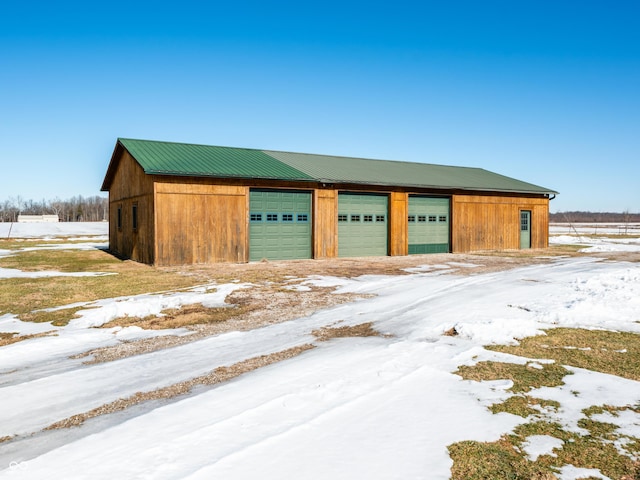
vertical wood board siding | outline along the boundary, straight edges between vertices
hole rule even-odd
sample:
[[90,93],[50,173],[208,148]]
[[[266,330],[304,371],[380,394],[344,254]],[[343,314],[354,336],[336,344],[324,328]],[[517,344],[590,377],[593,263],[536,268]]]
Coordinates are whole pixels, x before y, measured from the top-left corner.
[[452,200],[452,252],[467,252],[485,250],[499,250],[518,249],[520,245],[520,210],[532,210],[531,227],[532,231],[531,248],[546,248],[548,244],[548,198],[513,197],[470,195],[453,195]]
[[[109,191],[109,246],[110,250],[122,257],[149,264],[154,263],[154,220],[153,181],[143,170],[127,151],[123,151]],[[137,229],[133,230],[133,207],[135,203],[137,210]],[[118,229],[117,220],[118,208],[121,212],[121,220],[122,228]]]
[[389,255],[394,256],[408,255],[408,226],[407,222],[408,208],[408,194],[404,192],[391,192],[390,199],[389,215],[390,219],[389,244]]
[[313,242],[313,250],[312,254],[313,258],[332,258],[337,256],[337,246],[338,242],[337,235],[337,191],[332,189],[314,189]]
[[248,262],[248,240],[247,207],[248,187],[216,185],[162,184],[158,183],[156,190],[156,206],[158,218],[157,235],[157,265],[175,265],[201,263],[234,262]]

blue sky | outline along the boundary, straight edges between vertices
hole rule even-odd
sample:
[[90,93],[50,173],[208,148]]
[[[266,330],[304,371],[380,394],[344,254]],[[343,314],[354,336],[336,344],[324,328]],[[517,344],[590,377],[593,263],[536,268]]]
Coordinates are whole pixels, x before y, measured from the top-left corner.
[[0,201],[18,197],[35,200],[97,195],[117,137],[137,138],[480,167],[559,191],[550,208],[552,212],[576,210],[640,212],[640,3],[632,1],[345,2],[195,2],[187,0],[170,4],[154,2],[6,2],[0,8]]

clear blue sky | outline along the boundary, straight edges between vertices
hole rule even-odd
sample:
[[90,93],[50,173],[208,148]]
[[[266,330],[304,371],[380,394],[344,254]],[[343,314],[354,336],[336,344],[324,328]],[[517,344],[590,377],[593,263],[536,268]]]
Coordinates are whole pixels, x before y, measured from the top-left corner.
[[33,200],[97,195],[117,137],[150,139],[480,167],[560,191],[550,210],[640,211],[640,1],[499,1],[475,2],[443,1],[203,2],[69,2],[4,2],[0,9],[0,201],[16,196]]

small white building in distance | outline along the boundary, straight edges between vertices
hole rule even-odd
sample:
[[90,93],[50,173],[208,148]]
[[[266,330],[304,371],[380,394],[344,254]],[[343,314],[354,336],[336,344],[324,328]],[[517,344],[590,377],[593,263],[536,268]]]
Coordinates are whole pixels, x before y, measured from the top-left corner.
[[57,215],[18,215],[18,223],[28,223],[41,222],[56,223],[60,221]]

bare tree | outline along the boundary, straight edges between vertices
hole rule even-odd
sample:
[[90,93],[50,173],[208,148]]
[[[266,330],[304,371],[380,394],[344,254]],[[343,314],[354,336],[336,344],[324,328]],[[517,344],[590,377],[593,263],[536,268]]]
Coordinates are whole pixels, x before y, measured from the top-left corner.
[[108,199],[103,197],[98,196],[88,197],[77,196],[67,200],[63,200],[56,198],[51,201],[44,200],[37,202],[30,199],[25,201],[20,197],[7,199],[0,203],[0,222],[16,222],[19,214],[41,215],[50,214],[54,214],[58,216],[59,220],[63,222],[76,221],[101,221],[106,220],[108,209]]

